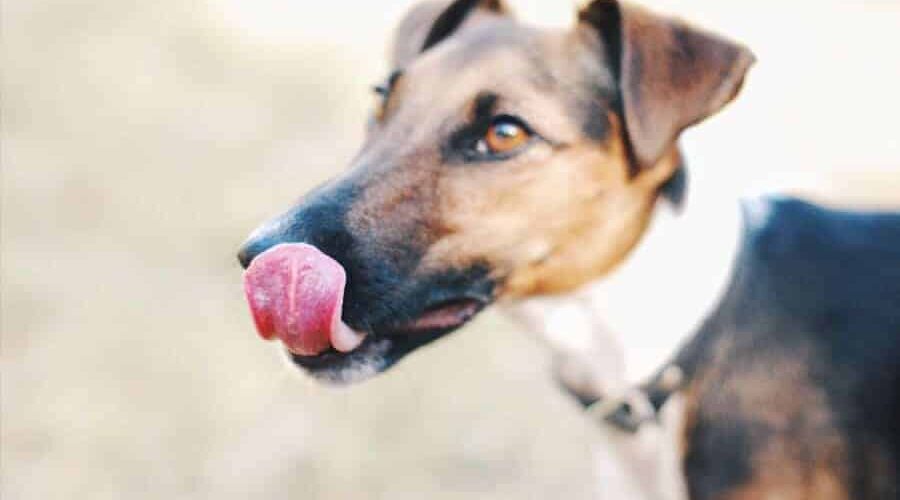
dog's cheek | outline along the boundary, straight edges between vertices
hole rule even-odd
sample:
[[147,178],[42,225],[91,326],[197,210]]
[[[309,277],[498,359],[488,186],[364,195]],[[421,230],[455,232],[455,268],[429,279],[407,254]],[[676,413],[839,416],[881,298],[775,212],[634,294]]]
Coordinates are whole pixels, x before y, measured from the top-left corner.
[[576,226],[558,238],[552,252],[541,261],[517,267],[506,282],[506,293],[513,298],[523,298],[536,295],[561,294],[573,291],[604,276],[622,262],[643,233],[650,218],[653,204],[640,198],[614,192],[608,194],[595,208],[596,218],[590,218],[591,222]]
[[[442,234],[429,249],[424,261],[431,267],[463,266],[472,262],[487,262],[497,280],[506,285],[500,287],[501,292],[520,297],[575,281],[576,275],[597,266],[592,255],[604,256],[603,247],[590,249],[579,244],[579,239],[597,243],[593,232],[607,215],[608,201],[627,188],[627,171],[614,150],[586,143],[550,154],[538,161],[494,165],[455,170],[447,173],[440,181],[438,210]],[[572,252],[573,247],[582,251],[570,261],[558,256]]]
[[423,168],[431,161],[423,155],[419,155],[416,162],[406,167],[400,166],[382,169],[374,169],[363,176],[361,191],[347,215],[347,223],[355,237],[372,257],[392,262],[408,271],[420,260],[434,240],[439,224],[435,216],[434,203],[436,196],[436,181],[433,169]]

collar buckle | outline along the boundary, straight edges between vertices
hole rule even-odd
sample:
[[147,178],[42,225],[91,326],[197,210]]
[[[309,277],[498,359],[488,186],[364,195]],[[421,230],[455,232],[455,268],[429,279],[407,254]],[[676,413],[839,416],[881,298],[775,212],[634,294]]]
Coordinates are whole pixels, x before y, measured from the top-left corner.
[[625,433],[634,434],[640,430],[641,426],[649,422],[658,422],[659,411],[670,396],[681,388],[684,382],[684,374],[682,369],[676,365],[672,364],[663,369],[655,380],[646,388],[636,387],[597,401],[587,407],[587,412],[595,421],[612,426]]

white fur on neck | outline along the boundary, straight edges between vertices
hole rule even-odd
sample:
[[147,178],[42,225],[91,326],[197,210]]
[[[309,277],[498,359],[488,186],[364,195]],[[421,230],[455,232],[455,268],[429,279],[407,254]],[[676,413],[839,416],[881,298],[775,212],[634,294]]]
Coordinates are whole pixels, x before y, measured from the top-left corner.
[[740,206],[736,198],[713,194],[692,193],[682,214],[676,214],[668,204],[660,202],[648,232],[626,261],[610,275],[568,296],[534,298],[508,305],[506,310],[529,330],[545,339],[557,353],[591,357],[595,380],[600,380],[605,389],[615,391],[643,382],[661,368],[699,326],[717,304],[727,285],[738,249],[741,226]]

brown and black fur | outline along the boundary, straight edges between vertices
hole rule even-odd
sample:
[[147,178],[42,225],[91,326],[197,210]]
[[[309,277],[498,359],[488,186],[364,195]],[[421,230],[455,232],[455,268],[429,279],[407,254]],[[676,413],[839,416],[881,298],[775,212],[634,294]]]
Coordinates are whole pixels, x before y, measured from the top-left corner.
[[[489,303],[572,291],[612,271],[642,238],[656,204],[666,197],[678,201],[684,173],[677,140],[682,131],[717,112],[736,96],[755,57],[742,45],[634,6],[611,0],[594,0],[581,11],[576,26],[567,30],[543,30],[519,23],[498,0],[431,1],[416,7],[400,25],[391,54],[393,72],[379,91],[382,97],[361,151],[345,173],[306,196],[298,205],[256,232],[240,253],[244,266],[265,250],[283,242],[310,242],[345,266],[348,277],[343,318],[352,328],[369,333],[363,346],[347,355],[332,351],[313,357],[293,356],[294,362],[314,375],[329,380],[357,380],[358,371],[381,372],[411,351],[457,328]],[[760,234],[774,238],[761,256],[751,247],[736,278],[751,284],[735,288],[680,357],[689,375],[684,467],[691,498],[822,498],[894,498],[897,494],[897,365],[899,327],[896,312],[877,325],[875,336],[849,343],[858,349],[841,353],[845,335],[864,335],[830,325],[847,319],[841,314],[880,314],[886,306],[898,308],[898,285],[885,288],[886,297],[869,308],[828,309],[838,316],[807,319],[802,313],[816,304],[815,286],[802,291],[786,288],[811,245],[805,241],[782,247],[780,232],[766,227]],[[513,154],[483,155],[477,145],[497,116],[513,116],[530,128],[530,143]],[[411,334],[398,327],[430,310],[462,302],[475,308],[454,327]],[[776,269],[765,251],[789,251],[789,269]],[[799,319],[820,321],[835,338],[822,339]],[[884,369],[857,374],[856,366],[873,362]],[[784,307],[795,295],[810,298],[795,309]],[[841,287],[846,275],[835,276],[827,285]],[[792,235],[794,221],[776,226]],[[762,272],[769,287],[753,284]],[[862,237],[900,238],[876,232]],[[875,354],[864,345],[877,340]],[[880,256],[887,263],[896,252]],[[860,264],[859,273],[873,271]]]
[[762,223],[748,216],[734,275],[723,300],[673,362],[684,369],[689,382],[684,467],[692,498],[740,498],[890,499],[898,497],[900,427],[900,264],[900,215],[833,211],[788,198],[765,199],[768,215]]

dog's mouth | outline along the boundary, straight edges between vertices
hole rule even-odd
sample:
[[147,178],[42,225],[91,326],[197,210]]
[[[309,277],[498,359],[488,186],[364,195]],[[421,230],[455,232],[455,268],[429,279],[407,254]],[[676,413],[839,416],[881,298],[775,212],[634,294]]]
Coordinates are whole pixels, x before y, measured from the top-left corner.
[[295,363],[319,378],[335,382],[351,382],[362,380],[386,369],[407,353],[465,325],[488,305],[490,298],[478,296],[454,296],[426,305],[409,319],[356,329],[345,323],[341,317],[346,276],[342,266],[312,246],[303,244],[281,244],[254,258],[244,277],[246,294],[258,332],[266,340],[278,339],[284,344]]
[[406,354],[462,327],[470,321],[489,304],[484,299],[457,298],[429,307],[420,315],[412,320],[373,329],[365,338],[357,348],[349,352],[342,352],[332,348],[315,355],[304,355],[291,352],[292,361],[318,378],[333,382],[345,383],[361,381],[389,368]]
[[485,305],[483,300],[468,298],[455,298],[426,308],[424,312],[417,318],[411,321],[396,325],[391,330],[397,334],[413,335],[418,334],[425,334],[438,330],[454,330],[462,326],[474,317]]

